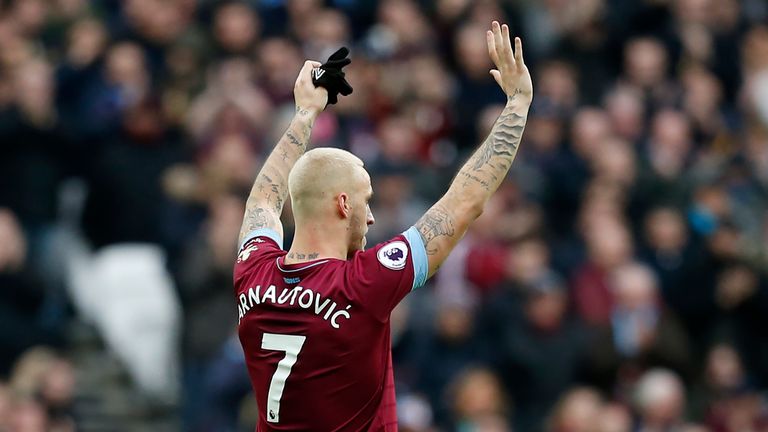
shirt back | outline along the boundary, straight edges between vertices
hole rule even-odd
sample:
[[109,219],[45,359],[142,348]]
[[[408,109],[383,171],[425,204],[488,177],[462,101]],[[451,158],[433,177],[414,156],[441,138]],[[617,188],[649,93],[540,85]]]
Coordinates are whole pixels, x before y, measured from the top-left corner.
[[300,264],[287,265],[276,232],[269,230],[257,231],[246,239],[235,266],[235,292],[239,316],[238,330],[259,412],[258,431],[336,431],[397,430],[391,359],[389,317],[392,310],[409,291],[424,284],[427,272],[426,253],[418,232],[412,228],[402,234],[365,251],[358,252],[349,260],[325,258]]

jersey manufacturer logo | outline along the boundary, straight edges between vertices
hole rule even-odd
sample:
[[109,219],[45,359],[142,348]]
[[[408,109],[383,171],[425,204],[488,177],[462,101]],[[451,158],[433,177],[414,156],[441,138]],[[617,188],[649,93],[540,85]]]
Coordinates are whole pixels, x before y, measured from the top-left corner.
[[321,78],[324,75],[325,71],[326,70],[318,68],[313,70],[314,74],[314,77],[316,80]]
[[[258,250],[258,246],[254,244],[243,249],[238,255],[237,262],[239,263],[245,261],[249,258],[251,253],[257,250]],[[261,239],[256,239],[257,241]]]
[[408,249],[405,243],[401,241],[395,241],[384,246],[377,252],[377,257],[381,264],[390,269],[395,270],[400,270],[404,268],[406,264],[406,259],[408,255]]

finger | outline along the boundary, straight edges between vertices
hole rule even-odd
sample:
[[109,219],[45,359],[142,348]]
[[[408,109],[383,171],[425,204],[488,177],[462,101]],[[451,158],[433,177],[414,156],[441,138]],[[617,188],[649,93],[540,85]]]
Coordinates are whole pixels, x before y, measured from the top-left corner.
[[513,66],[515,62],[514,57],[512,50],[508,25],[504,24],[501,29],[502,31],[502,43],[503,41],[502,54],[503,58],[508,62],[509,62],[509,66]]
[[349,54],[349,49],[346,47],[341,47],[328,58],[329,62],[335,60],[339,60],[344,58],[348,56]]
[[325,68],[328,69],[334,68],[339,70],[348,65],[351,63],[351,59],[347,58],[345,59],[328,61],[324,65]]
[[490,69],[490,73],[493,77],[497,83],[497,84],[503,88],[501,77],[501,73],[497,70],[496,69],[492,69],[491,71]]
[[498,67],[499,63],[499,60],[495,44],[493,33],[490,30],[486,32],[486,36],[489,55],[494,64]]
[[353,91],[353,89],[349,83],[344,79],[342,79],[340,84],[340,88],[339,91],[342,95],[346,96],[350,95]]
[[515,39],[515,59],[517,64],[522,66],[523,64],[524,66],[523,51],[521,38],[517,37]]
[[[503,43],[500,25],[497,21],[493,21],[492,26],[494,38],[494,42],[499,59],[503,61],[503,54],[504,56],[503,47]],[[501,67],[501,64],[496,65]]]
[[307,59],[301,69],[298,78],[301,79],[307,79],[311,78],[311,73],[312,69],[316,68],[322,65],[321,63],[308,60]]

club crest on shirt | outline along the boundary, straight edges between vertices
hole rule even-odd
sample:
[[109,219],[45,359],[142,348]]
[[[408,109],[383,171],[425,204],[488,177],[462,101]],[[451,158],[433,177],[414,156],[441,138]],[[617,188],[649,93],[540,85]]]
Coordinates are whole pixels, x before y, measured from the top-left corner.
[[[238,255],[237,262],[239,263],[245,261],[249,258],[251,253],[257,250],[258,250],[258,246],[254,244],[251,245],[243,249]],[[255,239],[258,240],[260,239]]]
[[381,264],[390,269],[395,270],[400,270],[404,268],[406,264],[406,260],[408,253],[407,245],[401,241],[394,241],[382,247],[377,253],[377,257]]

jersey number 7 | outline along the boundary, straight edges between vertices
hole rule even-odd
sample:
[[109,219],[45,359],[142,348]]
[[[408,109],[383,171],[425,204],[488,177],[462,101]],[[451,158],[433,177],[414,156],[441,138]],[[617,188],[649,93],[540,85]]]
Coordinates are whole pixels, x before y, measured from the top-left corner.
[[268,422],[273,423],[279,423],[280,408],[280,404],[286,381],[291,372],[291,370],[296,361],[306,339],[304,336],[264,333],[263,335],[261,348],[267,350],[282,351],[286,353],[285,357],[279,361],[275,372],[272,377],[267,397],[266,416]]

